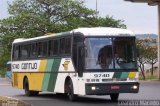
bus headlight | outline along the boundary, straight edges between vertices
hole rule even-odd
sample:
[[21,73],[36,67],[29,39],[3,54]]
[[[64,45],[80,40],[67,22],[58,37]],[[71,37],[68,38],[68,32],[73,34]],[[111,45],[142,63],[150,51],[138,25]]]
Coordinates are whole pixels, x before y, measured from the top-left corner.
[[96,90],[96,87],[94,86],[91,87],[92,90]]
[[133,85],[132,88],[134,89],[138,89],[138,86],[137,85]]

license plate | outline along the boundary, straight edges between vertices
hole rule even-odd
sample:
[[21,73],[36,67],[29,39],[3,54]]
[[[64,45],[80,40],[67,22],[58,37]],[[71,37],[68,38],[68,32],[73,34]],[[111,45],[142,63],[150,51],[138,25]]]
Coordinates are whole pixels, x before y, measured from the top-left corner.
[[115,90],[119,90],[120,88],[120,86],[115,85],[110,87],[112,88],[110,89]]

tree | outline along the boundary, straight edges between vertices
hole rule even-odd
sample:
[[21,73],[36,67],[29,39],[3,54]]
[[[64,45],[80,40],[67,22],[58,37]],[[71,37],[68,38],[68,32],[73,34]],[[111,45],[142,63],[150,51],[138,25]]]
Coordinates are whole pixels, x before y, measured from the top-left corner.
[[153,77],[153,73],[154,69],[153,68],[154,68],[154,64],[157,63],[158,60],[157,55],[157,51],[158,53],[157,49],[157,45],[156,47],[148,47],[147,50],[146,54],[147,60],[148,63],[151,64],[152,67],[151,68],[151,74]]
[[151,64],[152,68],[151,66],[151,75],[153,75],[153,70],[154,64],[158,61],[157,54],[157,46],[151,46],[150,43],[156,43],[155,41],[157,40],[148,39],[144,39],[146,40],[137,40],[136,43],[137,41],[137,46],[139,50],[139,55],[138,60],[139,66],[141,70],[143,77],[145,80],[144,69],[144,64],[148,63]]
[[139,67],[143,76],[144,81],[145,80],[144,67],[144,63],[145,65],[147,61],[146,54],[146,50],[147,52],[146,48],[147,48],[145,44],[145,41],[143,40],[138,40],[137,38],[136,42],[139,53],[138,59]]
[[42,36],[47,33],[57,33],[71,30],[80,27],[87,27],[104,26],[111,27],[126,28],[126,27],[123,23],[123,21],[119,20],[113,19],[113,17],[106,16],[105,18],[100,17],[96,18],[96,12],[93,10],[89,9],[84,5],[84,1],[82,0],[16,0],[9,4],[8,12],[9,10],[10,17],[6,18],[7,19],[0,20],[0,32],[2,43],[3,49],[0,58],[5,57],[3,56],[8,56],[5,61],[9,60],[10,56],[11,48],[12,41],[17,38],[29,38],[33,37]]

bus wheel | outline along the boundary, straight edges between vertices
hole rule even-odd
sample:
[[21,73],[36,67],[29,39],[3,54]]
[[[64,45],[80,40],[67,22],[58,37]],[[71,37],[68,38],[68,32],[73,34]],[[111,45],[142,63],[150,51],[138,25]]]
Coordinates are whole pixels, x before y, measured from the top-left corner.
[[111,100],[111,101],[115,102],[118,101],[119,93],[115,93],[117,94],[110,94]]
[[77,95],[74,94],[74,90],[72,81],[70,80],[69,79],[68,88],[68,93],[67,93],[70,101],[75,101],[77,96]]
[[25,95],[28,96],[35,96],[39,94],[39,92],[37,91],[33,91],[29,90],[29,83],[27,77],[24,82],[24,87]]

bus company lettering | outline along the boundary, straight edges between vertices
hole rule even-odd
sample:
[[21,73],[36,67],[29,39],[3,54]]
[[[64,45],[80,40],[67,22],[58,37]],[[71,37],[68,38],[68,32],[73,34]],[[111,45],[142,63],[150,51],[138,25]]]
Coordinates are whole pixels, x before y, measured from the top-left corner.
[[22,70],[26,70],[27,69],[28,70],[33,69],[37,69],[37,63],[22,63],[21,66]]
[[19,66],[21,65],[17,64],[12,64],[12,69],[19,69],[20,67]]

